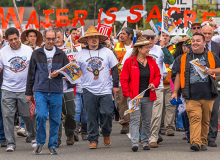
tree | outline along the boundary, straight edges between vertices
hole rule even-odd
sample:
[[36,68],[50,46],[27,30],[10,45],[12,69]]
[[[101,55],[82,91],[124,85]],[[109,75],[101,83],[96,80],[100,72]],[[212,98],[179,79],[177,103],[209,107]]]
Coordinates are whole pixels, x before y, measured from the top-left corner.
[[[209,1],[205,0],[197,0],[196,3],[197,4],[193,7],[193,11],[196,11],[197,12],[197,16],[198,22],[202,23],[203,12],[216,13],[217,18],[218,17],[220,16],[220,12],[216,10],[216,4],[217,4],[216,0],[212,0],[211,3]],[[208,17],[206,18],[210,18],[212,17]]]

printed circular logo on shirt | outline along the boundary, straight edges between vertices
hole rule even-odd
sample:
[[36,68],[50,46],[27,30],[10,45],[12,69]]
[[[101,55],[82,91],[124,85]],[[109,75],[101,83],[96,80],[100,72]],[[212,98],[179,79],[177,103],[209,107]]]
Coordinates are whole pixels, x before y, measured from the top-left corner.
[[18,57],[14,57],[12,58],[8,61],[10,64],[10,70],[16,73],[18,72],[22,72],[27,66],[26,59],[27,61],[27,57],[26,56],[20,57],[16,56]]
[[88,65],[87,69],[88,71],[93,73],[94,75],[94,79],[98,79],[99,77],[100,70],[101,72],[104,68],[103,66],[102,68],[102,63],[103,59],[99,57],[93,57],[86,60],[87,63],[88,61]]

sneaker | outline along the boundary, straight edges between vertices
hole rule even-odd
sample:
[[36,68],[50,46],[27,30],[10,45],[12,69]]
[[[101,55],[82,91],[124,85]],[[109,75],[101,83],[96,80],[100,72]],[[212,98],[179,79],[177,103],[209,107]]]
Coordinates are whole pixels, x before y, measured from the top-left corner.
[[74,136],[72,137],[67,137],[66,144],[69,145],[73,145],[74,143]]
[[97,143],[95,142],[91,142],[89,148],[92,149],[96,149],[97,147]]
[[35,148],[37,146],[36,139],[34,140],[32,140],[31,143],[32,148]]
[[110,137],[104,137],[104,145],[106,146],[110,146],[111,144],[111,142]]
[[150,150],[150,147],[148,146],[143,146],[143,150]]
[[157,141],[157,145],[158,144],[163,141],[163,138],[160,136]]
[[25,128],[20,127],[20,128],[17,132],[18,137],[19,136],[26,137]]
[[7,147],[7,142],[6,141],[2,141],[1,143],[1,147]]
[[15,150],[13,146],[9,146],[11,147],[7,147],[6,152],[14,152],[14,150]]
[[58,155],[58,153],[55,148],[50,148],[49,151],[50,149],[50,154],[53,155]]
[[167,132],[167,136],[174,136],[175,135],[175,131],[172,129],[168,129]]
[[207,149],[206,145],[201,145],[200,151],[201,150],[202,151],[206,151]]
[[36,154],[40,154],[42,151],[43,145],[37,145],[34,150],[33,152]]
[[217,144],[214,142],[208,142],[208,146],[213,147],[217,147]]

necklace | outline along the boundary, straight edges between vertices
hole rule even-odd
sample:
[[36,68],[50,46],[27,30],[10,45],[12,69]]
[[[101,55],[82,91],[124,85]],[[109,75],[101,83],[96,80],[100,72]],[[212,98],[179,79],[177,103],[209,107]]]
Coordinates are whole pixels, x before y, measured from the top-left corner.
[[139,59],[137,57],[138,62],[141,63],[144,67],[144,63],[146,59],[145,58],[143,62]]
[[[94,79],[98,79],[99,77],[99,64],[97,64],[97,60],[96,60],[93,58],[91,56],[90,49],[89,52],[91,60],[91,67],[94,75]],[[98,58],[99,56],[99,49],[98,51]]]

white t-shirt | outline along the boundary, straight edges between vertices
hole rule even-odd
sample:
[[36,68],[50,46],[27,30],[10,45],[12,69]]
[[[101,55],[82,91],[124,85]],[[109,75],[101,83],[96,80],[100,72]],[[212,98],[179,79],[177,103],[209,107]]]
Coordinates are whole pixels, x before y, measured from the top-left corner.
[[49,50],[45,49],[45,48],[44,46],[44,51],[47,57],[47,62],[48,70],[49,74],[51,74],[52,64],[53,57],[56,51],[55,45],[52,50]]
[[82,87],[86,89],[95,95],[113,94],[112,93],[112,82],[111,82],[109,70],[115,66],[118,62],[115,56],[111,50],[107,48],[104,47],[99,50],[91,50],[83,49],[77,56],[78,63],[81,69],[82,73],[81,82],[82,80]]
[[128,46],[124,45],[125,47],[126,52],[131,49],[132,43]]
[[25,92],[26,88],[26,83],[29,65],[30,59],[33,51],[32,48],[26,45],[21,44],[21,48],[17,50],[12,50],[10,46],[8,45],[1,49],[0,52],[0,68],[3,69],[3,81],[1,89],[3,89],[14,92]]
[[[150,50],[149,55],[156,59],[156,63],[157,63],[160,70],[161,76],[160,84],[158,88],[158,89],[163,88],[163,73],[167,73],[166,68],[163,61],[163,56],[164,54],[160,46],[156,45],[154,45]],[[164,68],[165,66],[165,70]]]

